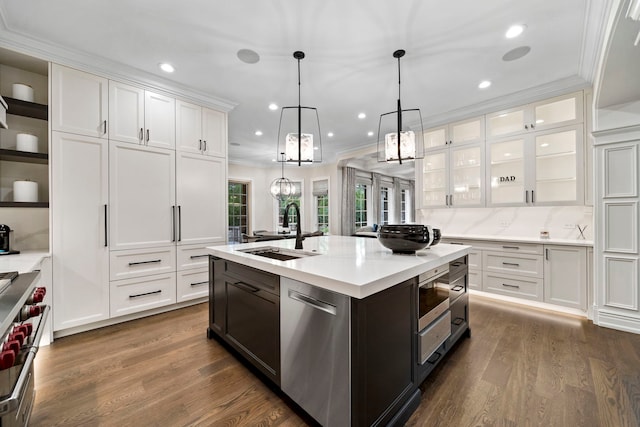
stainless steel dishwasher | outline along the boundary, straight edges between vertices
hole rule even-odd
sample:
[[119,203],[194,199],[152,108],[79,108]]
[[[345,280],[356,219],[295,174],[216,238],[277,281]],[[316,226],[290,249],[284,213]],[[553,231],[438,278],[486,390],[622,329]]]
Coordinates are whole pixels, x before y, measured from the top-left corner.
[[351,424],[350,353],[350,298],[345,296],[281,276],[280,282],[281,368],[281,389],[317,421],[324,426],[343,426]]

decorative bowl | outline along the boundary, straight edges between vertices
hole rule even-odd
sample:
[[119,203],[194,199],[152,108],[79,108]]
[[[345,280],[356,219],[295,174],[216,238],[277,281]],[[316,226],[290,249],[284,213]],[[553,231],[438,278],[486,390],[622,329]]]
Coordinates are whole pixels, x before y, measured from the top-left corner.
[[433,237],[429,247],[433,246],[439,243],[441,239],[441,233],[440,229],[436,228],[434,228],[432,229],[433,233]]
[[381,225],[377,236],[380,243],[385,247],[392,250],[393,253],[410,254],[414,253],[418,250],[428,247],[433,239],[434,235],[433,231],[430,226],[415,224],[402,224],[398,225]]

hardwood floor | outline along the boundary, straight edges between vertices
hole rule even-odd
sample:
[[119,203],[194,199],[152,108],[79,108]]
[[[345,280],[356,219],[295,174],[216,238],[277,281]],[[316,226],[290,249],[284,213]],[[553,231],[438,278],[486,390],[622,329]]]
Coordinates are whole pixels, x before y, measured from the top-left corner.
[[[408,426],[587,426],[637,427],[640,423],[640,336],[598,327],[582,319],[545,312],[471,296],[470,310],[472,339],[464,339],[423,384],[421,405],[408,422]],[[273,392],[214,340],[206,339],[207,304],[200,305],[57,340],[51,346],[41,348],[36,359],[36,399],[30,426],[46,426],[303,426],[307,424]]]

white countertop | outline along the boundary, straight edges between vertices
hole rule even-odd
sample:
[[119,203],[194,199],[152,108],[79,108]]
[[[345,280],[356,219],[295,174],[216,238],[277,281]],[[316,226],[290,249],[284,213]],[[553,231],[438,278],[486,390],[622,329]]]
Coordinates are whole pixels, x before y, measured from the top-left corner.
[[221,246],[208,247],[209,253],[215,256],[306,283],[356,298],[364,298],[438,266],[447,263],[467,254],[472,247],[468,246],[442,244],[410,254],[393,254],[391,250],[384,247],[375,239],[346,236],[307,237],[303,242],[303,250],[295,251],[318,255],[286,261],[280,261],[241,252],[243,250],[254,248],[273,247],[295,250],[295,239],[280,240]]
[[516,236],[488,235],[470,234],[447,234],[442,236],[442,239],[478,240],[488,241],[507,242],[532,243],[539,244],[552,244],[578,246],[593,247],[594,242],[592,240],[574,239],[570,239],[552,238],[544,239],[532,237]]
[[6,255],[0,255],[0,272],[5,272],[16,271],[20,274],[30,272],[39,267],[43,258],[50,256],[49,252],[44,250],[40,251],[34,250],[29,250],[27,251],[22,251],[18,254]]

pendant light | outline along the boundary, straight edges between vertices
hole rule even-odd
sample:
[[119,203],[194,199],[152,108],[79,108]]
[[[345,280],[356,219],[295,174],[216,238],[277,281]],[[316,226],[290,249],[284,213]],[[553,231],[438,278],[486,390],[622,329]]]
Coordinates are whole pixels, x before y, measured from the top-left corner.
[[289,199],[293,194],[295,189],[293,183],[288,179],[284,177],[284,163],[285,153],[283,152],[281,153],[282,159],[282,176],[276,179],[270,184],[270,189],[271,196],[280,201]]
[[300,61],[306,56],[303,51],[295,51],[292,56],[297,60],[298,68],[298,106],[282,107],[278,135],[278,153],[286,153],[280,161],[289,162],[296,162],[299,167],[303,163],[321,162],[322,158],[320,125],[316,107],[306,107],[301,105]]
[[396,50],[392,56],[398,60],[398,95],[396,111],[385,113],[380,116],[378,132],[378,161],[383,162],[402,162],[424,157],[423,137],[423,126],[421,113],[419,109],[402,109],[401,104],[401,83],[400,60],[405,54],[405,50]]

